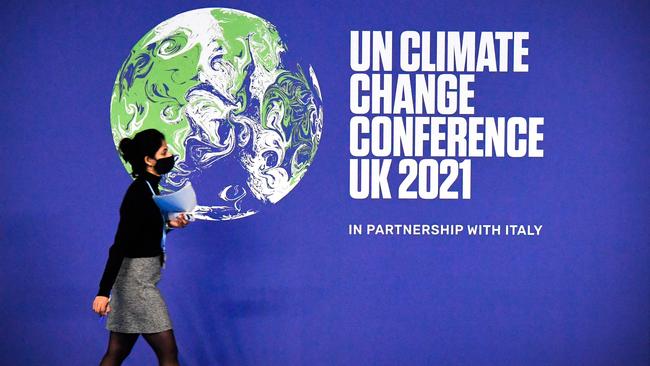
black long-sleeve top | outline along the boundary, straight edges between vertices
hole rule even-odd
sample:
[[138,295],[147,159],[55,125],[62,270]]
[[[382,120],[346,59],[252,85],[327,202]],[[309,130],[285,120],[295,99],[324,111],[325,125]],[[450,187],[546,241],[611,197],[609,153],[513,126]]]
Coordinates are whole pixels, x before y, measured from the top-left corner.
[[120,208],[120,218],[113,245],[109,248],[109,256],[101,279],[97,296],[104,296],[108,297],[118,274],[124,257],[134,258],[145,257],[154,257],[162,254],[161,241],[164,222],[159,209],[152,198],[152,193],[147,184],[147,180],[157,195],[159,194],[158,185],[161,178],[145,171],[133,181],[126,192]]

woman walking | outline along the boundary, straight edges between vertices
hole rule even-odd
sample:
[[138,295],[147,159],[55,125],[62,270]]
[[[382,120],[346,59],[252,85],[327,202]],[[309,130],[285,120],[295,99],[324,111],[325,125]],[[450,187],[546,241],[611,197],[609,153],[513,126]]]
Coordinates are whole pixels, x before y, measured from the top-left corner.
[[157,286],[165,259],[164,246],[165,234],[173,228],[184,228],[189,222],[182,214],[175,219],[167,221],[163,216],[151,196],[159,193],[158,185],[162,175],[172,170],[175,156],[170,154],[163,134],[155,129],[149,129],[137,133],[132,139],[126,138],[120,141],[119,148],[121,155],[132,167],[132,175],[135,179],[126,192],[120,208],[120,219],[114,242],[110,248],[108,258],[93,305],[93,310],[101,316],[107,315],[106,329],[110,331],[108,349],[99,365],[120,365],[130,352],[141,333],[157,355],[160,365],[178,365],[178,352],[167,307]]

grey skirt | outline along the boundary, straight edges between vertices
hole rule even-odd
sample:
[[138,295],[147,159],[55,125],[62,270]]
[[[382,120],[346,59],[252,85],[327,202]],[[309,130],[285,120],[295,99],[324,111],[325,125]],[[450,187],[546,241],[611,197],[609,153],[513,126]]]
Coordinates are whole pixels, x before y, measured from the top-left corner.
[[156,333],[173,328],[171,322],[166,305],[156,284],[160,281],[161,271],[161,259],[159,255],[155,257],[132,258],[124,257],[112,290],[109,303],[112,310],[107,314],[106,329],[112,331],[124,333]]

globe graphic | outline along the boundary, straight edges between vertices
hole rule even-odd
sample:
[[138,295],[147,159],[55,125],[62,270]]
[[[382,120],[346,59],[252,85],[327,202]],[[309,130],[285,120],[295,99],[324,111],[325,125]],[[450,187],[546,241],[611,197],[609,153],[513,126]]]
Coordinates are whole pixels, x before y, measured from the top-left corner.
[[[161,194],[174,192],[190,181],[197,195],[198,206],[195,212],[196,218],[208,220],[229,220],[250,216],[282,199],[297,185],[313,161],[322,132],[323,118],[322,99],[316,75],[310,65],[305,71],[298,63],[292,69],[283,63],[287,50],[275,27],[264,19],[239,10],[220,8],[204,8],[179,14],[161,23],[142,37],[132,49],[118,72],[111,97],[110,116],[112,136],[116,149],[122,137],[132,137],[140,131],[154,127],[164,134],[170,151],[178,156],[174,169],[161,178]],[[125,169],[130,173],[130,166],[122,159]]]

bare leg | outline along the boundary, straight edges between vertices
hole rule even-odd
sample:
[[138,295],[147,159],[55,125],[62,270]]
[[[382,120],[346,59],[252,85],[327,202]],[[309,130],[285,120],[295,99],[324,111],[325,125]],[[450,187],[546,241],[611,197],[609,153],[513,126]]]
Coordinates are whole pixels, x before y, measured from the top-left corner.
[[111,331],[110,333],[108,349],[100,363],[100,366],[106,366],[121,365],[123,361],[128,355],[132,349],[138,338],[139,334],[120,333]]
[[179,366],[178,357],[178,351],[172,328],[163,332],[155,333],[143,334],[143,336],[148,343],[153,349],[157,356],[160,366]]

